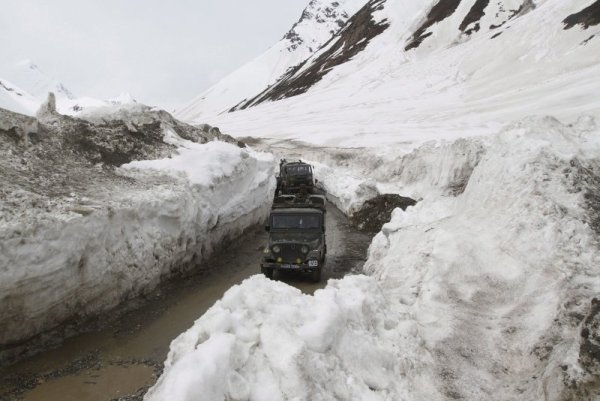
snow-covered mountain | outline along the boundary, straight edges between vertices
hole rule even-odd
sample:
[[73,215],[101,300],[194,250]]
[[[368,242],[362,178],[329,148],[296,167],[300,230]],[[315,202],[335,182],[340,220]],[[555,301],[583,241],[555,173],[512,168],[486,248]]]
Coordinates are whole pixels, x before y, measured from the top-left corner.
[[[238,135],[259,134],[267,123],[280,129],[278,136],[326,142],[342,137],[347,144],[351,135],[361,135],[370,132],[374,116],[369,110],[375,107],[378,120],[377,140],[396,141],[399,132],[426,140],[431,130],[424,129],[432,120],[446,120],[448,136],[465,134],[476,119],[492,125],[509,117],[521,117],[538,112],[551,113],[559,117],[568,117],[584,109],[590,110],[599,108],[597,93],[600,89],[600,80],[596,71],[600,44],[596,14],[597,2],[586,0],[571,1],[543,0],[534,2],[529,0],[441,0],[422,2],[403,0],[372,0],[350,18],[345,26],[327,44],[283,75],[276,83],[266,86],[245,101],[226,107],[240,109],[261,106],[253,112],[230,113],[212,117],[211,121]],[[207,119],[213,109],[208,99],[185,116],[203,115]],[[225,91],[232,88],[224,81],[217,85]],[[304,116],[320,114],[318,121],[308,120]],[[414,122],[425,122],[417,130],[413,129]],[[473,118],[463,121],[464,113],[470,113]],[[320,131],[318,138],[309,136],[312,131]],[[503,113],[502,119],[497,117],[497,112]]]
[[85,96],[81,97],[76,96],[61,82],[45,73],[40,67],[30,60],[24,60],[7,67],[2,71],[8,79],[0,78],[0,108],[32,116],[47,99],[49,93],[54,93],[56,100],[56,105],[59,112],[68,115],[74,115],[86,109],[131,104],[137,102],[130,94],[124,93],[114,98],[105,100]]
[[177,117],[190,120],[197,119],[203,115],[220,113],[251,97],[273,83],[279,78],[290,68],[300,63],[316,51],[343,27],[350,16],[356,12],[367,0],[312,0],[303,12],[301,17],[279,42],[255,59],[243,66],[203,93],[175,113]]

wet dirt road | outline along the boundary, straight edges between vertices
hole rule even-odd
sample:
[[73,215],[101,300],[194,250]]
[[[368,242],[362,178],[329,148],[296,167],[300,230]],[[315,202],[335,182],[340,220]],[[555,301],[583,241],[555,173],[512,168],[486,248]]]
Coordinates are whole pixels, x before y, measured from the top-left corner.
[[[259,264],[263,247],[267,241],[267,236],[262,227],[255,227],[214,256],[205,264],[207,268],[197,275],[171,281],[143,298],[136,300],[137,307],[101,330],[76,336],[67,340],[58,348],[45,352],[14,365],[0,369],[0,401],[86,401],[139,400],[160,374],[171,340],[187,329],[232,286],[255,274],[259,274]],[[327,231],[328,255],[321,283],[311,283],[306,276],[289,273],[279,275],[279,279],[310,294],[326,285],[326,281],[331,278],[340,278],[347,274],[360,272],[365,259],[370,237],[355,230],[344,215],[329,203],[327,215]]]

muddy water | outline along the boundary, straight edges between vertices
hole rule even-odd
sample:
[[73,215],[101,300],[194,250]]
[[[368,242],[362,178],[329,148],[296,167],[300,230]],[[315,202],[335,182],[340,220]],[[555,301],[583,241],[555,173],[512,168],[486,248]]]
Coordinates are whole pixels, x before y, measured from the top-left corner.
[[[107,401],[115,399],[130,400],[141,399],[147,388],[155,382],[160,373],[172,339],[185,330],[232,286],[239,283],[251,275],[258,274],[262,248],[267,243],[267,235],[260,226],[254,228],[206,262],[207,268],[203,273],[168,283],[138,302],[141,306],[127,313],[104,329],[70,338],[61,346],[9,367],[0,369],[0,400],[49,401]],[[327,279],[342,277],[346,274],[360,271],[366,256],[366,250],[371,240],[368,236],[353,229],[345,216],[332,205],[328,205],[327,228],[328,257],[323,274],[323,280],[319,283],[312,283],[304,276],[290,273],[278,275],[280,280],[311,294],[316,290],[325,286]]]

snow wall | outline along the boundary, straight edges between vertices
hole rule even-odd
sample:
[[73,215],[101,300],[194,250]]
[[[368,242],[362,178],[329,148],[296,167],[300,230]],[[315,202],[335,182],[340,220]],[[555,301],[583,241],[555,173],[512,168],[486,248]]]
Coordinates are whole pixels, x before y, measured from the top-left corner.
[[[398,208],[371,245],[365,269],[367,274],[331,281],[312,297],[284,284],[256,276],[229,290],[193,327],[173,341],[163,375],[146,396],[146,401],[237,400],[440,400],[451,399],[526,400],[593,399],[594,382],[600,376],[600,362],[589,356],[583,342],[600,343],[600,333],[590,325],[600,317],[591,315],[592,298],[600,293],[600,224],[600,136],[594,120],[583,116],[576,125],[566,126],[552,118],[528,118],[493,136],[425,146],[397,159],[387,178],[401,193],[404,187],[421,195],[421,202],[403,212]],[[349,201],[363,195],[344,192],[345,181],[349,191],[362,188],[353,180],[343,180],[344,170],[320,178],[334,195]]]
[[113,307],[126,300],[152,290],[163,278],[192,269],[204,260],[224,241],[235,238],[247,227],[262,222],[268,214],[274,186],[274,161],[272,156],[216,141],[202,145],[184,140],[167,130],[164,141],[179,146],[178,152],[169,159],[133,162],[120,168],[120,173],[149,185],[104,189],[112,192],[109,203],[98,209],[41,219],[24,215],[18,221],[19,226],[11,229],[0,238],[0,350],[8,353],[22,342],[67,320],[82,320]]

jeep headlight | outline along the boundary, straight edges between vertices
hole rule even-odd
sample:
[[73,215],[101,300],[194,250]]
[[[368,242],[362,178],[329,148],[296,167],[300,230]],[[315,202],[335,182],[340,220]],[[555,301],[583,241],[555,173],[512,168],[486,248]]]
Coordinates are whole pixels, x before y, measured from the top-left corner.
[[271,252],[271,251],[268,246],[266,248],[265,246],[264,253],[266,254],[270,254]]
[[301,252],[305,254],[308,253],[309,250],[307,246],[302,246],[301,248]]
[[308,258],[312,258],[319,259],[321,255],[321,251],[317,249],[315,250],[313,250],[309,253]]
[[276,245],[272,247],[273,254],[274,253],[279,253],[281,250],[279,246]]

